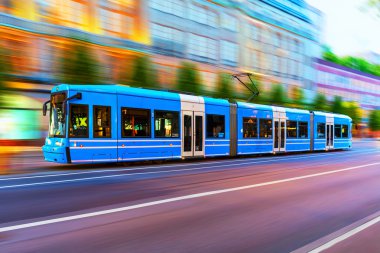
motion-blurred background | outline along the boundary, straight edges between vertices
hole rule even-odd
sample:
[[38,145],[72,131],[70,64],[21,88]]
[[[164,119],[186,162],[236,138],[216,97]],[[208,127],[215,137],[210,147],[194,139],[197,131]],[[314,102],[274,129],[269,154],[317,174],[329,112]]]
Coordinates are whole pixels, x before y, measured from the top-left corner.
[[233,99],[245,99],[250,96],[248,90],[231,78],[230,73],[251,72],[260,91],[260,96],[252,100],[258,103],[273,104],[350,114],[354,121],[354,136],[375,136],[380,127],[380,102],[380,55],[364,49],[361,55],[338,57],[321,40],[324,17],[323,13],[302,0],[97,0],[0,0],[0,141],[2,146],[41,146],[47,133],[48,117],[42,117],[42,103],[49,99],[49,93],[55,83],[104,83],[186,91],[203,95]]

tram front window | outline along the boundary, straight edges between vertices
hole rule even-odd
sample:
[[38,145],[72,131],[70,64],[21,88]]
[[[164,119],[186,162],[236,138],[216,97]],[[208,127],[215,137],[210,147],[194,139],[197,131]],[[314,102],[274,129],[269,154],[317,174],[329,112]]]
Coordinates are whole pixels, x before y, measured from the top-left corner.
[[51,97],[50,118],[49,133],[49,137],[65,137],[65,134],[66,124],[64,120],[63,109],[63,102],[66,98],[66,94],[64,93],[60,93],[58,94],[53,94]]

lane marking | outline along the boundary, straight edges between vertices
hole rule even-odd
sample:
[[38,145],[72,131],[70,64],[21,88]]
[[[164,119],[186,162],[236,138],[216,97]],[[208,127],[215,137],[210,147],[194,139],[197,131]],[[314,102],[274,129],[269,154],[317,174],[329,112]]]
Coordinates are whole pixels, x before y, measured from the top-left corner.
[[267,182],[249,185],[206,192],[193,194],[177,197],[160,200],[139,204],[117,208],[100,211],[92,212],[88,213],[57,218],[35,222],[28,223],[4,227],[0,227],[0,233],[3,232],[12,231],[27,228],[39,226],[80,219],[115,213],[120,212],[152,206],[185,200],[198,198],[232,192],[255,188],[271,185],[294,181],[321,176],[343,172],[372,166],[376,165],[380,165],[380,162],[376,163],[372,163],[331,171],[312,174],[303,176],[295,177]]
[[[125,174],[120,174],[101,176],[82,178],[71,179],[50,181],[31,183],[27,183],[21,184],[0,186],[0,190],[3,189],[15,188],[31,186],[46,185],[51,184],[72,182],[93,180],[105,178],[109,178],[129,176],[140,175],[157,174],[175,172],[190,171],[194,171],[206,169],[234,166],[245,165],[260,164],[269,162],[273,163],[278,161],[287,160],[285,161],[292,160],[296,160],[301,159],[305,157],[307,158],[311,156],[305,156],[301,157],[295,156],[297,157],[288,157],[273,159],[262,160],[256,161],[255,159],[253,162],[251,158],[248,162],[231,163],[219,165],[206,166],[195,168],[182,169],[168,170],[159,171],[141,172]],[[124,171],[137,170],[135,169],[124,169]],[[45,176],[35,176],[29,178],[43,177]],[[329,153],[324,155],[335,155],[331,153]],[[22,178],[13,178],[16,179],[25,179],[26,177]],[[53,176],[60,176],[58,175],[50,175]],[[165,166],[168,167],[173,167],[171,166]],[[151,168],[156,168],[155,166]],[[119,169],[115,171],[120,171]],[[72,173],[70,174],[67,175],[72,175]],[[62,175],[64,174],[59,174]]]
[[[61,180],[32,183],[21,184],[15,185],[0,186],[0,190],[3,189],[16,188],[29,186],[46,185],[60,183],[74,182],[81,181],[86,181],[107,178],[112,178],[139,175],[157,174],[175,172],[189,171],[193,171],[207,169],[224,167],[240,165],[245,165],[256,164],[260,163],[273,162],[274,161],[258,161],[254,162],[248,162],[235,164],[231,164],[217,165],[200,167],[196,168],[182,169],[171,170],[159,171],[143,172],[124,174],[119,174],[102,176],[92,177],[83,178],[71,179]],[[294,158],[289,158],[286,160],[292,160],[296,158]]]
[[336,244],[345,240],[362,231],[379,222],[380,222],[380,216],[377,217],[353,229],[334,239],[310,251],[309,253],[318,253],[327,249],[330,248]]
[[[244,158],[225,161],[203,162],[186,164],[173,164],[169,165],[153,166],[137,167],[122,169],[95,170],[91,171],[85,171],[68,173],[52,174],[45,175],[27,176],[20,177],[0,178],[0,181],[7,181],[27,179],[42,178],[56,177],[63,176],[77,175],[95,173],[119,172],[136,170],[149,169],[170,168],[174,166],[178,167],[202,165],[226,163],[227,162],[231,162],[230,165],[239,165],[240,163],[233,164],[234,162],[245,161],[251,161],[253,160],[252,164],[267,162],[273,162],[285,160],[293,160],[305,158],[314,158],[336,155],[336,153],[319,153],[313,154],[299,155],[291,157],[279,157],[257,158],[252,158],[246,159]],[[342,153],[339,155],[352,155],[352,153],[366,153],[367,151],[358,150],[356,151],[349,151],[349,153]],[[252,154],[254,154],[250,152],[246,154]],[[244,154],[246,153],[238,153],[240,154]]]

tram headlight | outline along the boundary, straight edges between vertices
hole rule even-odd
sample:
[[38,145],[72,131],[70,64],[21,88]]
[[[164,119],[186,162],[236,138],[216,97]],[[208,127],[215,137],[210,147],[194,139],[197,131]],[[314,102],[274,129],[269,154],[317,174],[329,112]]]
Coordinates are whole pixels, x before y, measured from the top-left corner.
[[47,137],[45,144],[47,145],[51,145],[51,140],[48,138]]

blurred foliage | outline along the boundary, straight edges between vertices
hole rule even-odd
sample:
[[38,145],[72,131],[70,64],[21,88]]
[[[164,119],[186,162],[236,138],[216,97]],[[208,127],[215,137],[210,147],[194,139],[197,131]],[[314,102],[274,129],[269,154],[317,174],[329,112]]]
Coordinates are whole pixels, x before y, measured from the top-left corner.
[[343,102],[341,97],[339,96],[335,96],[333,101],[331,105],[331,112],[341,114],[345,114],[346,111],[343,105]]
[[332,52],[331,48],[324,46],[323,49],[324,50],[323,55],[323,59],[343,66],[361,71],[367,73],[378,76],[380,76],[380,65],[373,64],[362,58],[358,57],[348,56],[340,57],[336,55]]
[[86,46],[81,43],[77,43],[72,45],[70,49],[63,52],[63,56],[61,60],[61,72],[59,77],[61,82],[71,84],[97,84],[101,83],[100,72],[100,67],[98,62],[93,51],[90,47]]
[[305,107],[305,98],[304,93],[302,89],[296,86],[295,86],[292,91],[293,93],[293,99],[292,101],[296,108],[301,108]]
[[369,128],[373,131],[379,131],[380,129],[380,110],[372,110],[369,116],[369,124],[368,122]]
[[280,84],[273,84],[272,87],[271,93],[268,99],[269,99],[268,101],[274,104],[279,105],[285,105],[287,102],[287,96],[282,85]]
[[350,102],[344,102],[343,105],[344,109],[344,113],[343,114],[347,115],[352,118],[353,124],[359,124],[361,121],[361,113],[359,105],[356,102],[352,101]]
[[376,10],[378,16],[380,17],[380,0],[368,0],[368,2],[367,2],[369,6],[370,7],[374,9],[375,9],[375,12]]
[[313,110],[322,111],[328,111],[329,109],[329,104],[327,100],[325,95],[320,93],[318,93],[315,97],[313,102],[312,103],[311,107]]
[[9,74],[11,74],[12,70],[10,59],[10,55],[5,51],[6,50],[0,49],[0,106],[4,106],[5,104],[5,97],[6,97],[4,93],[10,91],[6,91],[6,82],[9,78]]
[[195,64],[187,62],[182,62],[180,67],[178,68],[177,73],[177,89],[180,91],[192,93],[196,95],[201,95],[202,93],[202,84],[200,80],[200,75],[198,70],[197,69]]
[[159,85],[157,72],[153,64],[148,56],[140,56],[136,58],[135,59],[133,65],[131,82],[132,81],[132,86],[147,88],[157,88]]
[[230,74],[226,73],[219,73],[216,85],[215,97],[222,98],[232,99],[236,98],[236,95],[232,85],[233,85],[232,78]]

